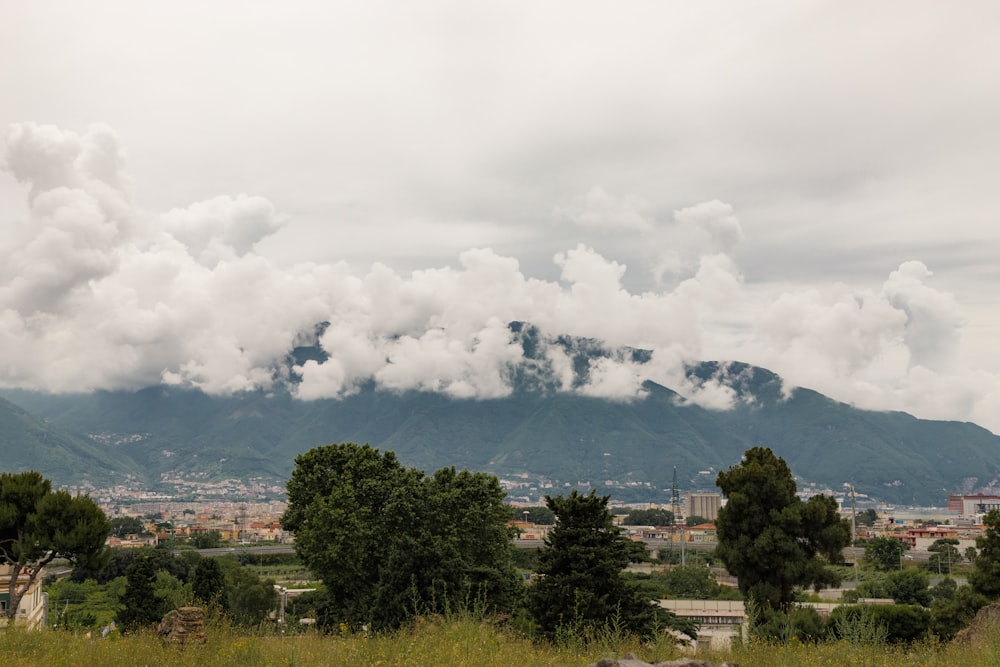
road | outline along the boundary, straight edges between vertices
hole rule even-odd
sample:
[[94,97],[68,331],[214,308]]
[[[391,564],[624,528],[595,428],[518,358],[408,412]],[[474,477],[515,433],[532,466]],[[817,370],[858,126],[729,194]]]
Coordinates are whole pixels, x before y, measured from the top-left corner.
[[[646,543],[649,550],[670,549],[680,551],[680,544],[666,540],[647,540]],[[846,547],[843,553],[846,562],[857,563],[864,555],[864,547]],[[910,550],[905,553],[904,559],[908,561],[915,561],[919,562],[929,560],[930,554],[927,550]],[[683,545],[686,551],[702,551],[715,549],[717,543],[697,542],[690,542]],[[516,539],[515,544],[518,548],[531,549],[536,549],[544,546],[544,541],[535,539],[530,540]]]

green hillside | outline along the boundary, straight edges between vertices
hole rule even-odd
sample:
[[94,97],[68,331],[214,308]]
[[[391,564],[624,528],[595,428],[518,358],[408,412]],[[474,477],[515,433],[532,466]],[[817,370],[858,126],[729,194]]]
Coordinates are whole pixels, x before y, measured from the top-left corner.
[[[526,473],[568,483],[589,482],[601,489],[605,480],[645,482],[660,490],[669,488],[675,466],[684,489],[713,488],[715,472],[738,462],[744,450],[753,445],[768,445],[788,461],[799,481],[839,490],[848,481],[859,491],[891,503],[943,506],[947,491],[956,491],[972,477],[980,487],[1000,476],[1000,437],[972,424],[920,420],[906,414],[862,411],[803,388],[783,397],[780,378],[766,370],[739,364],[703,363],[689,369],[692,379],[726,376],[741,401],[730,411],[709,410],[682,402],[671,389],[648,382],[644,399],[626,403],[550,391],[537,383],[506,398],[486,401],[456,400],[430,393],[393,394],[368,388],[343,400],[298,401],[283,393],[252,393],[217,398],[192,390],[159,387],[136,392],[104,392],[66,397],[8,391],[7,396],[48,422],[43,424],[9,405],[0,414],[0,429],[13,434],[17,423],[34,424],[6,440],[20,443],[17,466],[35,467],[52,476],[141,469],[151,481],[165,471],[206,472],[219,477],[288,477],[296,455],[316,445],[341,441],[367,442],[396,452],[404,463],[429,470],[448,465],[506,475]],[[54,442],[53,426],[74,434],[97,434],[102,441],[60,435],[61,449],[38,447],[43,431]]]
[[28,470],[40,470],[56,484],[76,484],[89,481],[99,486],[122,480],[125,474],[134,474],[138,472],[138,468],[127,452],[106,443],[93,442],[86,438],[66,434],[51,424],[33,416],[23,409],[4,399],[0,399],[0,453],[3,463],[1,469],[5,472],[16,472]]

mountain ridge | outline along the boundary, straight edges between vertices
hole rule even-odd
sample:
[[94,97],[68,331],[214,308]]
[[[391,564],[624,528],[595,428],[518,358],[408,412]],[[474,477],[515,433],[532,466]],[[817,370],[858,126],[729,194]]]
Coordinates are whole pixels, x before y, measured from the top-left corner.
[[[768,370],[737,362],[703,362],[687,367],[691,383],[724,380],[737,399],[729,410],[711,410],[683,400],[675,390],[647,380],[642,397],[626,402],[553,391],[540,381],[498,399],[457,399],[427,392],[388,393],[369,386],[343,398],[302,401],[281,390],[212,397],[194,389],[159,386],[136,391],[56,396],[24,391],[4,391],[6,397],[37,417],[36,424],[64,432],[66,459],[79,462],[55,467],[42,442],[26,450],[40,457],[36,466],[56,480],[100,466],[117,475],[140,475],[153,484],[166,472],[240,478],[259,475],[283,481],[290,472],[296,455],[316,445],[344,441],[367,442],[379,448],[394,450],[404,463],[430,471],[448,465],[504,475],[528,475],[569,484],[584,482],[603,490],[606,481],[635,484],[629,495],[664,495],[675,467],[685,489],[713,488],[715,473],[737,463],[747,447],[764,444],[786,459],[801,483],[837,489],[849,481],[860,492],[893,503],[943,506],[947,492],[994,487],[1000,474],[1000,437],[971,423],[921,420],[907,414],[861,410],[801,387],[786,393],[780,377]],[[0,428],[18,414],[0,409]],[[581,356],[593,356],[594,349],[583,349]]]

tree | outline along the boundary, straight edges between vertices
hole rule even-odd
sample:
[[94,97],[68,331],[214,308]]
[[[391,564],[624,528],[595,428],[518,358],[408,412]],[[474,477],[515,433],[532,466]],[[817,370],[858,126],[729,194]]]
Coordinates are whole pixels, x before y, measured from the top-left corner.
[[865,546],[863,558],[865,563],[877,570],[884,571],[889,571],[901,569],[901,559],[903,554],[910,546],[894,537],[883,537],[874,537]]
[[129,535],[148,535],[149,533],[144,524],[138,517],[116,517],[110,520],[111,527],[110,532],[112,536],[124,539]]
[[124,633],[134,632],[158,622],[162,617],[165,611],[162,599],[156,596],[156,581],[158,570],[151,556],[143,555],[132,562],[126,570],[126,588],[120,600],[121,606],[115,620]]
[[740,464],[719,473],[717,483],[728,502],[720,511],[716,524],[718,544],[716,552],[731,574],[737,576],[742,594],[776,609],[784,609],[792,602],[794,588],[801,586],[819,587],[839,584],[839,577],[827,564],[842,561],[842,549],[850,543],[850,528],[848,522],[840,517],[836,501],[832,497],[817,495],[804,502],[796,496],[796,486],[788,465],[768,448],[756,447],[746,451]]
[[538,572],[543,576],[530,589],[528,600],[529,610],[544,636],[551,638],[560,630],[571,629],[584,632],[598,628],[613,618],[621,619],[626,629],[641,635],[651,635],[659,622],[672,625],[694,637],[694,629],[672,615],[658,615],[659,609],[624,578],[623,571],[629,561],[630,550],[626,539],[613,524],[612,516],[607,507],[609,496],[581,495],[574,489],[567,498],[546,496],[546,504],[556,514],[557,522],[546,538],[544,547],[540,550]]
[[711,520],[705,517],[697,515],[687,516],[685,520],[686,527],[690,527],[697,526],[703,524],[709,523],[713,523]]
[[859,512],[855,518],[856,525],[863,526],[873,526],[879,517],[876,510],[870,508]]
[[527,512],[526,520],[537,525],[553,525],[555,522],[555,514],[547,507],[541,506],[520,507],[516,513],[516,518],[520,519],[525,518],[524,512]]
[[190,536],[189,541],[196,549],[208,549],[221,547],[222,542],[221,533],[217,530],[211,530],[200,533],[197,533]]
[[935,541],[928,549],[930,556],[927,563],[927,570],[934,571],[950,575],[954,564],[961,561],[962,557],[957,546],[959,541],[953,538],[942,538]]
[[288,506],[281,525],[296,535],[296,551],[305,564],[322,579],[329,599],[318,622],[330,626],[344,622],[354,626],[366,624],[373,630],[397,627],[415,613],[440,612],[469,600],[485,610],[507,611],[513,606],[520,584],[513,565],[512,534],[506,523],[513,517],[510,508],[503,504],[504,492],[495,476],[445,468],[430,477],[401,465],[392,452],[381,453],[367,445],[344,443],[316,448],[298,457],[288,485]]
[[984,519],[984,524],[986,528],[983,534],[976,539],[976,546],[979,552],[975,559],[973,570],[970,574],[968,581],[974,591],[990,599],[997,599],[1000,595],[1000,510],[989,510]]
[[11,576],[7,592],[9,603],[5,613],[8,619],[14,618],[22,598],[34,583],[42,569],[56,558],[62,558],[75,565],[99,566],[109,555],[104,545],[110,530],[110,524],[103,512],[89,496],[73,496],[62,490],[52,491],[50,482],[36,471],[18,473],[3,473],[0,477],[0,561],[11,566],[12,572],[28,574],[25,579]]
[[623,525],[668,526],[674,526],[674,515],[672,511],[658,508],[650,509],[636,509],[629,512],[622,521]]
[[931,588],[932,603],[937,600],[944,599],[946,600],[954,598],[958,588],[957,582],[950,577],[945,577],[940,580],[938,584]]
[[263,579],[255,572],[245,567],[239,566],[230,569],[226,574],[226,592],[227,598],[226,605],[235,623],[245,626],[256,626],[265,620],[270,612],[275,610],[278,600],[273,579]]
[[907,569],[893,571],[886,576],[886,596],[892,598],[897,605],[909,605],[930,606],[932,595],[929,589],[929,578],[926,572],[915,569]]
[[213,558],[202,558],[195,566],[192,578],[192,594],[195,599],[205,604],[216,605],[223,611],[227,608],[226,589],[226,581],[225,576],[217,560]]
[[933,600],[931,604],[932,621],[931,630],[942,640],[951,640],[957,632],[971,622],[979,610],[989,602],[988,598],[973,590],[972,586],[964,585],[959,587],[950,597],[939,597]]
[[712,572],[706,565],[688,565],[671,568],[661,575],[665,581],[665,585],[670,597],[685,599],[714,599],[720,594],[722,588],[716,580]]

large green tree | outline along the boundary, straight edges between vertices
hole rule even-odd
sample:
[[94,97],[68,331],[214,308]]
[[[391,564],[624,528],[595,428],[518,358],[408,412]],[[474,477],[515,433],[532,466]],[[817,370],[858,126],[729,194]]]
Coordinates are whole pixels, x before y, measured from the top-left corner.
[[974,591],[990,599],[1000,598],[1000,510],[990,510],[984,517],[985,532],[977,538],[976,543],[979,552],[974,561],[974,566],[968,580]]
[[839,584],[839,578],[829,564],[842,561],[842,549],[850,543],[850,525],[839,514],[837,503],[832,497],[817,495],[804,502],[796,496],[797,488],[787,463],[768,448],[755,447],[746,451],[741,463],[719,473],[717,483],[727,500],[716,521],[718,543],[716,554],[738,581],[742,594],[776,609],[785,609],[792,602],[796,588],[810,586],[817,588]]
[[874,569],[882,571],[898,570],[902,568],[902,555],[910,546],[894,537],[880,536],[872,539],[864,547],[863,561]]
[[648,636],[660,625],[670,625],[695,636],[694,628],[658,607],[622,576],[633,552],[628,541],[613,524],[613,518],[607,506],[609,497],[596,495],[592,490],[587,496],[573,490],[569,496],[546,497],[547,506],[556,514],[557,521],[539,553],[538,573],[543,576],[530,588],[528,602],[529,610],[543,635],[551,638],[561,629],[585,632],[602,626],[617,617],[629,631]]
[[9,603],[5,613],[9,619],[15,617],[22,597],[31,587],[44,567],[58,557],[75,564],[96,567],[110,555],[104,544],[112,526],[103,512],[89,496],[83,495],[74,496],[63,490],[52,491],[50,481],[34,470],[20,473],[3,473],[0,477],[0,562],[11,566],[13,572],[26,574],[25,578],[11,577],[7,591]]
[[298,457],[288,485],[288,506],[281,525],[295,534],[297,554],[324,583],[329,598],[319,621],[328,627],[343,622],[354,625],[367,624],[373,629],[397,627],[414,613],[440,612],[472,601],[484,610],[511,610],[520,589],[513,560],[510,528],[511,510],[503,503],[504,491],[494,476],[445,468],[428,478],[421,471],[404,467],[391,452],[381,452],[366,445],[344,443],[315,448]]

